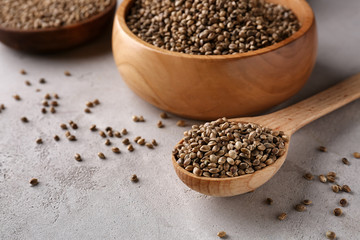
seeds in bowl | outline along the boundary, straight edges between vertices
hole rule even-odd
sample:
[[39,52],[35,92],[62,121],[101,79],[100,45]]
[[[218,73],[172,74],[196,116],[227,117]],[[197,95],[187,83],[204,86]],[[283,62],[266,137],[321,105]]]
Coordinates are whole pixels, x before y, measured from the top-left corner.
[[247,174],[251,174],[268,166],[274,163],[277,159],[285,154],[286,135],[282,131],[277,131],[252,123],[245,123],[229,122],[226,118],[222,118],[215,121],[206,123],[201,125],[194,125],[191,130],[185,132],[183,140],[174,147],[173,156],[176,160],[179,166],[198,176],[218,178],[239,176]]
[[242,53],[259,49],[272,45],[289,37],[300,29],[300,24],[295,14],[289,9],[283,6],[260,0],[218,1],[211,0],[197,1],[173,1],[169,0],[161,1],[135,0],[126,19],[127,24],[131,31],[141,39],[157,47],[171,51],[197,55],[222,55]]

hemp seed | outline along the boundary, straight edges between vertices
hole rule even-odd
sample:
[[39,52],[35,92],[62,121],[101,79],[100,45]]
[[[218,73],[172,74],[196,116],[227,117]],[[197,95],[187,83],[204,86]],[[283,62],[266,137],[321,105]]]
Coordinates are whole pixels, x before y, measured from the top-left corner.
[[51,107],[50,110],[50,112],[54,114],[55,112],[56,114],[56,109],[53,107]]
[[217,233],[217,236],[220,238],[225,238],[227,235],[225,231],[221,231]]
[[327,148],[323,146],[321,146],[317,149],[322,152],[327,152]]
[[107,131],[107,135],[110,137],[113,137],[114,136],[112,130],[108,130],[110,131]]
[[333,192],[338,193],[340,190],[338,185],[332,185],[331,188]]
[[139,122],[145,122],[145,120],[143,116],[139,116]]
[[71,135],[67,137],[69,141],[76,141],[77,140],[76,137],[77,136]]
[[22,122],[27,123],[29,122],[27,118],[26,117],[22,117],[21,120]]
[[71,75],[72,74],[68,71],[65,71],[64,74],[65,76],[70,77]]
[[163,121],[158,121],[157,126],[159,128],[163,128],[164,126],[162,122]]
[[104,154],[101,152],[100,153],[99,151],[98,156],[100,159],[105,159],[106,158]]
[[130,143],[129,139],[127,138],[126,138],[121,142],[125,145],[129,145]]
[[180,120],[175,124],[180,127],[185,127],[186,126],[186,122],[184,120]]
[[25,75],[28,73],[23,69],[21,69],[20,72],[20,74]]
[[269,205],[272,205],[273,203],[273,199],[269,198],[267,198],[265,202]]
[[49,100],[51,100],[51,96],[48,92],[44,97],[44,99]]
[[91,113],[91,110],[89,108],[85,108],[84,111],[86,113]]
[[153,146],[158,146],[158,144],[156,140],[154,138],[151,143],[152,143]]
[[312,203],[312,201],[308,199],[306,199],[301,202],[305,205],[311,205]]
[[305,205],[301,204],[298,204],[295,206],[295,210],[299,212],[303,212],[307,209]]
[[153,144],[149,143],[147,143],[144,145],[150,149],[153,149],[153,147],[154,149]]
[[279,214],[277,218],[281,221],[284,221],[282,220],[286,219],[287,215],[286,213],[281,213],[280,216]]
[[110,144],[111,146],[111,142],[108,138],[105,142],[105,145],[109,146]]
[[58,135],[55,135],[54,138],[55,141],[59,141],[60,139]]
[[89,109],[90,108],[94,107],[94,103],[89,101],[86,103],[86,105]]
[[168,118],[168,114],[166,112],[162,112],[160,115],[161,118],[163,119],[167,119]]
[[0,107],[1,110],[5,110],[6,108],[4,104],[1,104]]
[[67,125],[65,123],[61,123],[63,124],[60,124],[61,129],[66,130],[67,129]]
[[355,158],[360,159],[360,153],[358,152],[354,152],[353,155]]
[[117,131],[115,131],[114,134],[115,137],[120,138],[122,137],[121,133]]
[[343,164],[348,165],[350,165],[349,160],[346,158],[342,158],[342,160]]
[[27,86],[31,86],[31,82],[27,80],[26,79],[25,83]]
[[65,134],[66,137],[68,137],[72,134],[68,131],[66,131]]
[[137,144],[142,145],[142,146],[145,145],[145,139],[144,138],[140,138],[137,142]]
[[343,191],[349,193],[351,192],[351,188],[347,185],[343,185],[342,188]]
[[332,239],[336,239],[336,234],[335,233],[331,231],[327,231],[326,233],[326,237],[329,239],[334,240]]
[[345,198],[344,198],[339,201],[341,202],[339,202],[342,207],[343,207],[347,206],[348,202]]
[[121,132],[123,135],[127,135],[128,133],[127,129],[125,128],[123,128]]
[[142,136],[138,136],[134,138],[134,142],[137,143],[139,139],[140,141],[141,137]]
[[112,150],[112,152],[117,153],[117,154],[122,152],[120,150],[118,147],[113,147]]
[[82,159],[80,155],[81,154],[76,153],[74,156],[75,160],[78,161],[82,161]]
[[42,144],[43,142],[41,138],[37,138],[39,139],[36,139],[36,143],[38,144]]
[[21,97],[17,94],[13,96],[14,99],[18,101],[22,100],[21,99]]
[[341,216],[342,214],[342,210],[339,208],[335,208],[333,211],[334,215],[337,216]]
[[42,108],[41,111],[43,114],[46,114],[47,112],[46,108]]
[[130,179],[131,181],[136,183],[137,181],[138,183],[138,178],[136,174],[133,174]]
[[320,182],[325,183],[327,182],[327,178],[323,175],[319,175],[319,178]]
[[46,82],[47,81],[43,78],[40,78],[39,83],[41,84],[45,84]]
[[310,180],[308,181],[313,180],[314,176],[310,173],[306,173],[303,177],[307,180]]
[[54,108],[55,107],[59,106],[58,102],[56,101],[52,101],[51,104]]
[[49,105],[48,101],[44,100],[43,102],[42,100],[42,104],[44,107],[48,107]]
[[59,95],[55,93],[54,95],[53,95],[55,99],[59,99]]
[[106,135],[104,131],[99,131],[99,135],[104,138],[106,138]]
[[96,131],[97,129],[96,125],[94,124],[90,126],[90,130],[92,131]]
[[101,102],[97,99],[96,98],[93,102],[95,105],[99,105],[100,103]]
[[127,148],[129,150],[127,151],[133,152],[134,150],[134,148],[132,144],[129,144]]
[[39,184],[39,183],[38,179],[34,178],[33,178],[28,182],[33,186],[35,186]]
[[133,117],[132,115],[132,120],[135,122],[139,122],[139,117],[135,115]]

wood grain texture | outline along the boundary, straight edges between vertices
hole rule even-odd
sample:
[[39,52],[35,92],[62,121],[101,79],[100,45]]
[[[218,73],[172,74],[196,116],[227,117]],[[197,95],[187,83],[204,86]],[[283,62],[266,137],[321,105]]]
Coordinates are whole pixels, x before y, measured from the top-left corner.
[[298,17],[302,25],[298,32],[281,42],[268,47],[251,52],[233,55],[217,56],[202,56],[173,52],[161,49],[143,41],[134,35],[128,28],[125,21],[126,14],[131,4],[132,0],[124,0],[117,11],[113,27],[113,51],[116,64],[124,80],[133,91],[148,102],[166,111],[185,117],[204,120],[209,120],[224,116],[231,117],[255,114],[277,105],[290,97],[300,90],[307,80],[311,73],[315,62],[317,50],[317,36],[315,19],[312,10],[305,0],[275,0],[269,1],[284,5],[292,9]]
[[[291,139],[291,135],[296,131],[307,124],[355,100],[360,98],[360,73],[314,96],[289,107],[274,113],[262,116],[256,117],[240,118],[230,119],[231,121],[240,122],[248,122],[255,123],[275,129],[284,131]],[[285,145],[286,153],[273,164],[252,174],[231,178],[223,178],[219,179],[213,178],[200,177],[188,172],[176,163],[176,159],[172,156],[172,161],[177,175],[187,186],[194,190],[207,195],[224,197],[237,195],[252,191],[268,181],[281,167],[285,161],[289,146],[289,143]]]
[[6,45],[17,50],[36,53],[46,53],[59,51],[75,47],[91,40],[103,32],[108,24],[110,24],[113,19],[116,7],[116,0],[113,0],[110,6],[102,12],[88,19],[78,23],[63,27],[32,30],[26,30],[12,29],[0,27],[0,41]]

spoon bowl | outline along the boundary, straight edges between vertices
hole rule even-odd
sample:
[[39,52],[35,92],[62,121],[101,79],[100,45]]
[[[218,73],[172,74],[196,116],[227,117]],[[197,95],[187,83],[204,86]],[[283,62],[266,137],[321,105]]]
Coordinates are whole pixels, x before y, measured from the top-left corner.
[[103,32],[106,26],[112,21],[116,7],[116,0],[112,0],[109,6],[103,11],[83,21],[62,27],[26,30],[10,28],[0,27],[0,41],[6,45],[17,50],[36,53],[46,53],[59,51],[75,47],[93,39]]
[[277,159],[273,164],[266,167],[251,174],[242,175],[237,177],[218,178],[200,177],[186,170],[178,165],[174,156],[172,156],[173,165],[176,173],[183,183],[192,189],[201,193],[212,196],[219,196],[223,197],[239,195],[248,192],[253,191],[271,179],[281,167],[285,161],[289,148],[291,137],[297,130],[309,123],[341,107],[350,102],[360,98],[360,73],[316,95],[287,108],[281,110],[264,116],[231,119],[228,121],[247,123],[255,123],[272,129],[278,131],[283,131],[289,138],[289,142],[285,144],[285,154]]

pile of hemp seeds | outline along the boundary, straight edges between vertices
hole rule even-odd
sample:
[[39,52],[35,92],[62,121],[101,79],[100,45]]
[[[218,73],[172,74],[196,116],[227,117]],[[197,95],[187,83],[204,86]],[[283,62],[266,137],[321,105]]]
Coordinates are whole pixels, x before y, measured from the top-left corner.
[[24,30],[41,29],[62,27],[83,21],[102,12],[110,6],[113,0],[46,0],[48,1],[40,0],[0,0],[0,27]]
[[239,0],[235,1],[221,0],[166,0],[162,1],[150,0],[135,0],[126,18],[127,25],[132,32],[141,39],[157,47],[176,52],[197,55],[224,55],[249,52],[266,47],[282,41],[292,35],[300,29],[301,25],[296,15],[289,9],[283,6],[267,2],[263,0]]
[[181,143],[178,144],[172,152],[179,166],[192,173],[198,176],[216,178],[235,177],[247,174],[251,174],[268,166],[273,164],[277,159],[285,154],[285,145],[289,140],[288,136],[281,131],[275,131],[259,125],[251,123],[241,123],[231,122],[224,118],[220,119],[200,125],[193,125],[191,130],[184,132],[184,137]]

